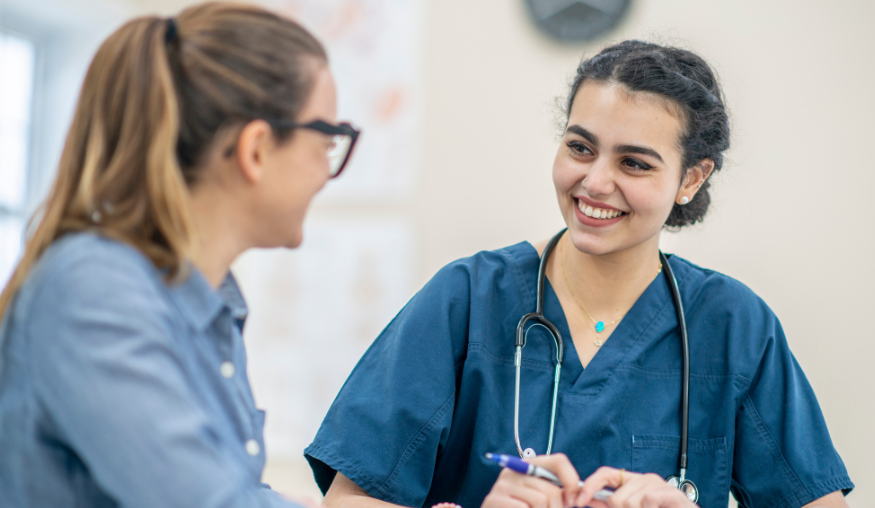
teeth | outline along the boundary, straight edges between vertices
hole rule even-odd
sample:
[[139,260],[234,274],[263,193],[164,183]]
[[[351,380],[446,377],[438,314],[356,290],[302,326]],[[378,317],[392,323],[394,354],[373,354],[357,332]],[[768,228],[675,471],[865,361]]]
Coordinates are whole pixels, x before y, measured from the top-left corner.
[[590,217],[600,219],[611,219],[622,215],[622,212],[615,210],[610,210],[595,208],[587,205],[582,201],[578,199],[578,206],[582,213]]

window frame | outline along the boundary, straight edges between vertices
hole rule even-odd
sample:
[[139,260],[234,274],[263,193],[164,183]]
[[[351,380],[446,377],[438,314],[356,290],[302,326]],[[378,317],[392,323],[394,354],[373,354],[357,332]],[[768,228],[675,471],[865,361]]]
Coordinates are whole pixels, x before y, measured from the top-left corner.
[[[17,39],[29,43],[33,50],[29,104],[27,104],[27,114],[24,138],[24,156],[23,179],[19,206],[15,208],[8,206],[4,203],[0,203],[0,223],[12,222],[14,227],[18,227],[21,231],[17,248],[5,244],[0,247],[0,260],[13,249],[16,253],[12,257],[10,266],[0,266],[0,289],[5,285],[23,251],[28,223],[29,211],[35,207],[33,200],[33,176],[35,165],[36,141],[36,124],[38,120],[38,104],[40,97],[41,59],[41,50],[39,39],[27,35],[4,25],[0,25],[0,37]],[[7,224],[0,224],[4,228]]]

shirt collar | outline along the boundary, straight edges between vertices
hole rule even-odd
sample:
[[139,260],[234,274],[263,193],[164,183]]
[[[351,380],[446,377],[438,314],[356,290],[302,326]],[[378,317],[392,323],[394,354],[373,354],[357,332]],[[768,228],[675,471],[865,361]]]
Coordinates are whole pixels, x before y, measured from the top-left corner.
[[244,321],[248,315],[248,307],[234,275],[229,270],[228,274],[220,286],[218,291],[231,313],[232,317],[238,320]]
[[191,327],[198,331],[204,331],[211,325],[223,309],[227,308],[232,317],[239,321],[244,322],[249,311],[235,278],[230,271],[217,291],[212,288],[199,270],[189,263],[187,269],[188,275],[183,282],[170,287],[170,295]]

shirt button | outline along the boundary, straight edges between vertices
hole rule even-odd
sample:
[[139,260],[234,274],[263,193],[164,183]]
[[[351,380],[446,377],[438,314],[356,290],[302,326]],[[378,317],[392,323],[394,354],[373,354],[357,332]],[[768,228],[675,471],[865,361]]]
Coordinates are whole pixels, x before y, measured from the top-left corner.
[[260,452],[260,447],[257,441],[251,439],[246,442],[245,446],[247,453],[251,456],[257,456]]
[[222,376],[229,379],[234,376],[236,370],[234,364],[230,362],[223,362],[220,367],[220,371]]

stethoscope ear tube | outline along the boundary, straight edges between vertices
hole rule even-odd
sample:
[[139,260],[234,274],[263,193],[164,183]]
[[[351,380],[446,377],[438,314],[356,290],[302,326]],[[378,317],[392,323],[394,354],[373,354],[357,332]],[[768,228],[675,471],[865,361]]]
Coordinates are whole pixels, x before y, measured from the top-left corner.
[[544,251],[540,259],[539,268],[539,273],[537,287],[536,309],[535,313],[543,317],[546,272],[549,256],[556,246],[567,229],[567,227],[554,236],[545,247]]

